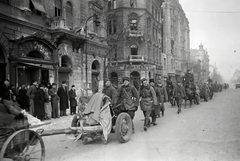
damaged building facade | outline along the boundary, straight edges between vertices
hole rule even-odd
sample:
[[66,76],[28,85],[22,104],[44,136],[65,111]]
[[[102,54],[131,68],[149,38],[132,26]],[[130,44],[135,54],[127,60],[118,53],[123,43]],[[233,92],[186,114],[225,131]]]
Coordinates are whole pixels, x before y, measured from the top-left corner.
[[36,80],[40,83],[48,85],[54,82],[60,86],[63,80],[67,81],[68,86],[75,85],[78,94],[94,93],[103,85],[103,71],[104,57],[107,51],[107,46],[104,38],[106,34],[103,29],[98,27],[95,23],[97,18],[101,20],[103,12],[103,4],[99,1],[60,0],[51,0],[47,1],[43,0],[0,0],[0,7],[0,79],[1,83],[5,79],[9,79],[11,84],[17,87],[24,85],[31,85],[32,81]]

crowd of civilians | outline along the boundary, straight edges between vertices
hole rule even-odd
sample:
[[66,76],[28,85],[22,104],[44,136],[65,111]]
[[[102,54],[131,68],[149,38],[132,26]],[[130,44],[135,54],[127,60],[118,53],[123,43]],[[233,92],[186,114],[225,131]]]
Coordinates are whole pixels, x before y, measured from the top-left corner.
[[70,103],[70,114],[72,115],[76,113],[77,97],[75,89],[75,85],[72,85],[70,90],[68,92],[66,81],[63,81],[61,86],[58,89],[56,83],[53,83],[46,86],[44,84],[40,84],[36,81],[32,81],[32,85],[25,86],[27,85],[23,85],[17,88],[14,86],[10,86],[9,80],[5,80],[3,84],[0,87],[0,101],[6,100],[10,100],[16,103],[18,103],[21,109],[25,109],[27,112],[41,120],[48,120],[52,118],[58,118],[63,116],[67,116],[66,111],[69,107]]

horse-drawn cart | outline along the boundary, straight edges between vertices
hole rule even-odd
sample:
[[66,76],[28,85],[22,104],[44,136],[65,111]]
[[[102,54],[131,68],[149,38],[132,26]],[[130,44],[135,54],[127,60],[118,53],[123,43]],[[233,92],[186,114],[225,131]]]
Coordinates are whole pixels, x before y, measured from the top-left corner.
[[[22,119],[15,125],[8,127],[0,127],[0,161],[27,161],[34,160],[45,161],[45,148],[42,136],[46,136],[64,134],[73,134],[75,137],[75,141],[80,140],[86,141],[86,137],[87,138],[95,139],[97,136],[101,136],[107,143],[107,138],[110,132],[111,131],[115,131],[118,139],[121,143],[129,141],[132,134],[132,121],[129,115],[123,112],[116,115],[111,108],[109,100],[107,96],[99,93],[94,96],[96,102],[92,105],[101,104],[96,109],[95,107],[93,112],[90,108],[89,115],[85,115],[81,118],[79,114],[73,117],[72,123],[73,127],[69,127],[64,129],[60,129],[44,131],[44,129],[40,129],[38,128],[48,123],[44,123],[36,126],[29,126],[27,119]],[[88,123],[94,120],[94,124],[90,124]],[[96,101],[96,98],[100,100]]]

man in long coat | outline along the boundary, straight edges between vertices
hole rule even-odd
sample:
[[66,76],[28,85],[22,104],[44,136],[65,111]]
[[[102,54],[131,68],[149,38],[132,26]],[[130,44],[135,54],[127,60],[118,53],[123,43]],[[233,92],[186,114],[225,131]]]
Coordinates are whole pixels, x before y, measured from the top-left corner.
[[140,99],[141,97],[140,105],[141,109],[143,112],[145,118],[144,125],[144,130],[145,132],[150,125],[150,116],[155,105],[156,107],[157,105],[157,99],[156,94],[153,87],[149,85],[146,79],[144,77],[142,80],[142,86],[140,88]]
[[49,91],[49,94],[51,97],[52,113],[52,118],[59,118],[59,106],[58,108],[59,96],[57,94],[57,85],[56,83],[52,83],[52,87]]
[[77,99],[77,97],[75,89],[75,85],[72,85],[71,90],[69,91],[70,105],[70,113],[71,115],[76,114]]
[[40,84],[39,87],[36,92],[34,98],[34,107],[35,115],[38,119],[43,120],[45,115],[44,103],[45,99],[44,94],[44,85],[42,84]]
[[184,87],[182,86],[180,81],[177,81],[177,86],[174,87],[173,91],[173,95],[175,98],[177,103],[178,109],[177,113],[179,114],[181,111],[181,107],[183,99],[184,97],[185,99],[186,95]]
[[29,109],[29,113],[34,116],[35,115],[34,108],[35,110],[34,105],[34,100],[35,94],[37,90],[37,85],[38,85],[37,81],[33,81],[33,83],[27,91],[27,95],[29,98],[30,104]]
[[58,88],[57,95],[59,96],[60,100],[60,117],[63,116],[67,116],[66,112],[66,108],[67,109],[69,108],[68,101],[69,101],[68,98],[68,93],[66,81],[62,81],[62,86]]

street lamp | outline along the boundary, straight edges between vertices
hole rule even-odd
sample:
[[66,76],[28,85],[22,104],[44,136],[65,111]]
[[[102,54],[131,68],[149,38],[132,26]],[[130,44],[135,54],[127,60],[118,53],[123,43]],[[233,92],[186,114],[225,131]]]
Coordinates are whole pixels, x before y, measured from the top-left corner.
[[96,26],[98,27],[100,24],[99,18],[97,14],[93,14],[93,15],[87,18],[85,22],[85,67],[86,83],[86,96],[88,96],[88,61],[87,46],[88,46],[87,43],[87,23],[90,19],[94,17],[95,19],[94,21]]

